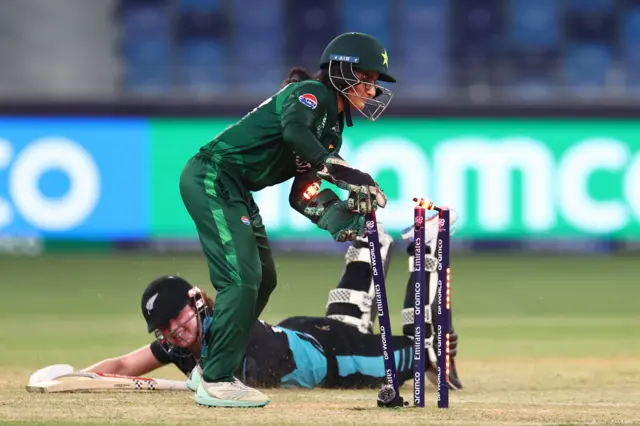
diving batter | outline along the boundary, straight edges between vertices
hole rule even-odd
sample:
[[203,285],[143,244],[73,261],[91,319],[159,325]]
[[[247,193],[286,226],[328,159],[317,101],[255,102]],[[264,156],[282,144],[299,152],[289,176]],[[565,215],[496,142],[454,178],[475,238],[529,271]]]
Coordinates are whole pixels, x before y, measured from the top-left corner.
[[[378,388],[386,382],[380,334],[372,334],[376,312],[369,254],[365,239],[358,239],[350,246],[345,255],[346,265],[342,276],[336,288],[330,291],[326,315],[322,317],[301,316],[288,318],[274,326],[258,320],[252,326],[249,342],[234,376],[248,385],[261,388],[289,387],[298,388]],[[202,369],[198,367],[201,351],[207,343],[203,337],[213,321],[211,314],[214,303],[206,294],[179,277],[167,276],[154,280],[143,293],[141,307],[148,331],[156,334],[156,340],[130,353],[101,361],[85,370],[95,372],[141,376],[167,364],[173,364],[189,377],[187,385],[196,392],[201,380]],[[403,321],[403,335],[392,336],[399,382],[403,383],[413,377],[413,308],[413,289],[410,269],[402,315]],[[382,257],[386,271],[390,264],[390,250],[394,240],[380,228]],[[433,333],[431,332],[428,347],[427,377],[435,383],[435,354],[433,350]],[[449,384],[451,389],[462,388],[453,361]],[[452,357],[456,357],[458,338],[454,331],[451,345]],[[429,275],[429,279],[436,280],[435,268]],[[427,321],[426,329],[432,331],[434,325]],[[408,243],[409,257],[414,244]],[[435,292],[430,297],[432,308]],[[427,259],[426,264],[435,264]]]

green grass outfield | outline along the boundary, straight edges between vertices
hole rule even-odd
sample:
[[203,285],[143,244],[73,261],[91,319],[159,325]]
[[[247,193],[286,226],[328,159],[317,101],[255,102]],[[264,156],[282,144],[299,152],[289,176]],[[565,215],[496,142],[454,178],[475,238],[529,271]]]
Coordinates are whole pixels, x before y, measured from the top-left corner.
[[[49,254],[41,257],[0,257],[0,344],[0,421],[56,423],[176,424],[206,417],[218,423],[253,424],[372,424],[385,423],[452,424],[640,424],[640,263],[632,257],[553,257],[513,255],[454,255],[452,259],[453,316],[460,338],[459,359],[460,373],[467,389],[452,396],[452,408],[445,412],[433,408],[434,393],[428,411],[413,410],[391,413],[374,408],[375,392],[272,390],[272,404],[260,413],[251,410],[235,413],[197,408],[186,395],[29,395],[23,390],[30,371],[52,363],[70,363],[80,369],[104,357],[115,356],[149,342],[139,305],[140,294],[149,280],[162,274],[178,274],[213,293],[201,255],[86,254]],[[328,291],[335,286],[344,266],[341,257],[275,253],[280,282],[262,318],[273,323],[292,315],[323,315]],[[406,256],[396,252],[387,283],[394,330],[400,330],[400,310],[408,276]],[[179,377],[173,368],[163,368],[155,376],[174,378]],[[155,403],[167,407],[165,411],[149,409]],[[302,411],[307,413],[304,421],[296,420]]]

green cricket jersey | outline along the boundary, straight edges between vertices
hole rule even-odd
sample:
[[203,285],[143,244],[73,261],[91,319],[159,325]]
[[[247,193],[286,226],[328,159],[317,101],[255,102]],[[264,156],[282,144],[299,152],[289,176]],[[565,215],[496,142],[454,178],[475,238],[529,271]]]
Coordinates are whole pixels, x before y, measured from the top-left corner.
[[223,131],[201,149],[210,153],[215,162],[224,167],[230,167],[240,175],[247,189],[251,191],[258,191],[266,187],[275,185],[323,164],[331,152],[338,152],[342,143],[341,132],[343,124],[337,122],[343,118],[338,112],[336,92],[316,80],[307,80],[301,82],[289,84],[257,107],[240,120]]

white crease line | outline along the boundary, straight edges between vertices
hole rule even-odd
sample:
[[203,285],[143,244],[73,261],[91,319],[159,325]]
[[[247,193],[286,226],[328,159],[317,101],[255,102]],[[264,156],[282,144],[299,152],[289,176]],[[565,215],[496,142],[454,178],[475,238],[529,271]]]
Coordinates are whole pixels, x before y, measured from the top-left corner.
[[542,407],[547,406],[572,406],[595,407],[629,407],[640,408],[640,404],[627,403],[605,402],[552,402],[544,403],[538,402],[534,403],[520,402],[487,401],[485,400],[473,400],[461,399],[455,403],[472,403],[489,404],[493,405],[497,404],[504,405],[519,405],[538,406]]

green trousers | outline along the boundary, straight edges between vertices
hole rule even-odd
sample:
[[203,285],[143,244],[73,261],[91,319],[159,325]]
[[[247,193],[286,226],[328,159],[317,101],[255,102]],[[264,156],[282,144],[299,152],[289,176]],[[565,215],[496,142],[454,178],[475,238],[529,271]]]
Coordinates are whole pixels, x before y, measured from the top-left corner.
[[210,279],[217,292],[214,305],[212,326],[205,338],[201,360],[204,380],[208,382],[233,381],[235,371],[240,365],[249,339],[252,326],[266,305],[277,283],[275,267],[266,232],[257,206],[250,192],[245,188],[237,174],[223,165],[216,163],[206,154],[198,154],[191,158],[183,170],[180,180],[180,191],[184,204],[195,224],[208,266]]

